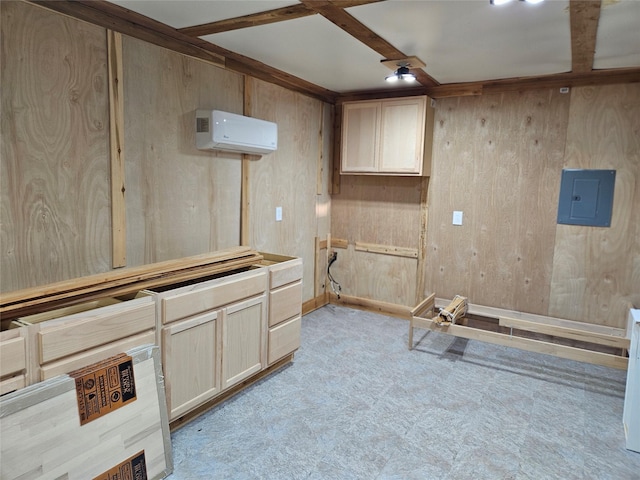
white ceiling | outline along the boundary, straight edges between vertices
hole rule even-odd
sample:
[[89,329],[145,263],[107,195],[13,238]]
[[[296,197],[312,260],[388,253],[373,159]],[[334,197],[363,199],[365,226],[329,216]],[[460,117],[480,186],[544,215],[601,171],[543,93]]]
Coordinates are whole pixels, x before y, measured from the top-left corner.
[[[547,0],[537,5],[516,1],[503,6],[491,6],[488,0],[387,0],[381,2],[348,8],[347,12],[371,30],[408,56],[417,56],[427,65],[422,69],[441,84],[533,76],[570,72],[572,68],[569,0]],[[208,35],[202,38],[218,46],[261,62],[319,86],[339,93],[392,88],[383,78],[391,71],[381,64],[382,56],[319,14],[295,19]],[[199,25],[298,4],[298,1],[254,0],[116,0],[112,2],[175,28]],[[602,0],[593,69],[640,67],[640,0]]]

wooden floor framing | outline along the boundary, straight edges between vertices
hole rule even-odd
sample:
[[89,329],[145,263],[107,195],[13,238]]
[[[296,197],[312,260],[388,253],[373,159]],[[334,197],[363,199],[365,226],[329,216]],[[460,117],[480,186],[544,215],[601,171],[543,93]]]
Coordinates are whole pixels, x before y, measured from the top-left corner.
[[443,333],[459,337],[487,342],[555,356],[625,370],[628,364],[627,354],[630,343],[626,330],[512,311],[490,307],[468,304],[467,316],[459,324],[439,325],[433,319],[436,315],[437,309],[448,304],[448,300],[438,299],[432,294],[415,307],[411,312],[408,342],[409,349],[413,349],[413,329],[417,328]]

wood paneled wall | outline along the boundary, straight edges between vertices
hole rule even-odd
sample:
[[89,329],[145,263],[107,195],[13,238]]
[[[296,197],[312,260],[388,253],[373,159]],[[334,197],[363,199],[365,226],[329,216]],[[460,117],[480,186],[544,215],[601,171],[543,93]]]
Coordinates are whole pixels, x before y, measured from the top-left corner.
[[348,249],[338,249],[338,258],[331,270],[332,274],[342,287],[344,294],[358,297],[407,306],[416,304],[417,258],[405,257],[356,249],[356,244],[372,244],[390,249],[418,249],[420,228],[420,205],[421,179],[408,177],[387,177],[343,175],[340,180],[340,193],[332,196],[332,237],[348,240]]
[[[327,237],[330,226],[330,199],[328,191],[332,145],[333,106],[261,81],[248,79],[246,90],[244,76],[126,36],[121,54],[124,113],[123,147],[126,226],[126,266],[135,266],[217,250],[241,244],[243,155],[195,149],[195,110],[213,108],[275,121],[279,128],[279,147],[277,153],[248,159],[249,210],[248,215],[250,247],[272,253],[301,256],[304,262],[304,301],[322,293],[327,250],[317,250],[318,241]],[[107,30],[21,2],[2,2],[2,92],[1,239],[2,245],[1,291],[6,292],[111,270],[111,223]],[[283,222],[275,222],[275,206],[283,207]]]
[[183,257],[240,245],[240,196],[242,159],[240,154],[198,150],[195,146],[195,111],[199,108],[243,113],[243,76],[133,38],[123,37],[123,50],[125,117],[125,172],[127,231],[127,266],[134,266]]
[[[275,122],[278,126],[278,151],[249,163],[249,191],[250,245],[260,251],[302,257],[304,261],[303,284],[303,300],[314,298],[315,272],[315,238],[326,230],[326,219],[319,224],[317,218],[317,207],[327,199],[328,177],[318,172],[329,170],[324,165],[328,162],[327,147],[322,138],[323,129],[326,125],[323,103],[319,101],[259,80],[250,82],[251,88],[249,94],[251,116]],[[276,221],[276,207],[282,207],[282,221]]]
[[[414,179],[341,176],[339,194],[332,196],[332,236],[349,240],[348,250],[338,249],[338,261],[332,269],[345,294],[409,307],[415,304],[414,288],[424,282],[420,298],[434,292],[443,299],[465,294],[474,303],[624,328],[628,303],[640,304],[640,84],[574,88],[568,95],[550,89],[492,95],[441,99],[437,102],[431,179],[421,185]],[[560,181],[562,168],[617,169],[612,228],[556,225]],[[352,244],[357,241],[420,248],[420,191],[428,186],[425,266],[420,271],[406,258],[355,251]],[[452,215],[454,211],[463,211],[463,226],[452,226]]]
[[[542,314],[547,314],[553,261],[558,197],[566,134],[570,97],[551,90],[536,90],[520,93],[455,98],[438,100],[434,136],[434,157],[429,195],[429,211],[425,268],[425,290],[450,299],[456,294],[467,296],[472,303]],[[463,226],[452,226],[452,211],[463,211]]]
[[0,196],[1,200],[0,236],[1,248],[0,289],[7,291],[105,271],[111,268],[110,234],[109,133],[106,30],[19,2],[2,2],[1,31],[1,132]]
[[600,228],[566,225],[557,225],[553,262],[549,311],[551,315],[584,320],[595,323],[624,328],[629,302],[640,307],[640,84],[577,88],[572,90],[564,164],[564,168],[616,169],[616,178],[611,228]]

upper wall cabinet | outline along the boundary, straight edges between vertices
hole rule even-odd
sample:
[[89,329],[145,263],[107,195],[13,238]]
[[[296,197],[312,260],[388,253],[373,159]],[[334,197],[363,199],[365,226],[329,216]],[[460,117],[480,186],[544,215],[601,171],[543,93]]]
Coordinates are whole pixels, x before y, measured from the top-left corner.
[[341,174],[387,175],[430,176],[434,111],[427,96],[416,96],[396,99],[388,99],[368,101],[348,102],[343,103],[341,166]]

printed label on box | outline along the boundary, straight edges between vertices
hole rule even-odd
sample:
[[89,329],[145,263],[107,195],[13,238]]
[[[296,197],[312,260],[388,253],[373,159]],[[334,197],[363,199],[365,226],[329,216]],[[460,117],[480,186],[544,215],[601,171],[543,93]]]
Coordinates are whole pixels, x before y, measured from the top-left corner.
[[121,354],[109,359],[75,371],[68,374],[75,380],[80,420],[80,424],[83,425],[110,412],[136,400],[136,393],[132,357]]
[[141,451],[118,465],[113,467],[106,472],[94,478],[93,480],[147,480],[146,460],[145,459],[144,451]]

